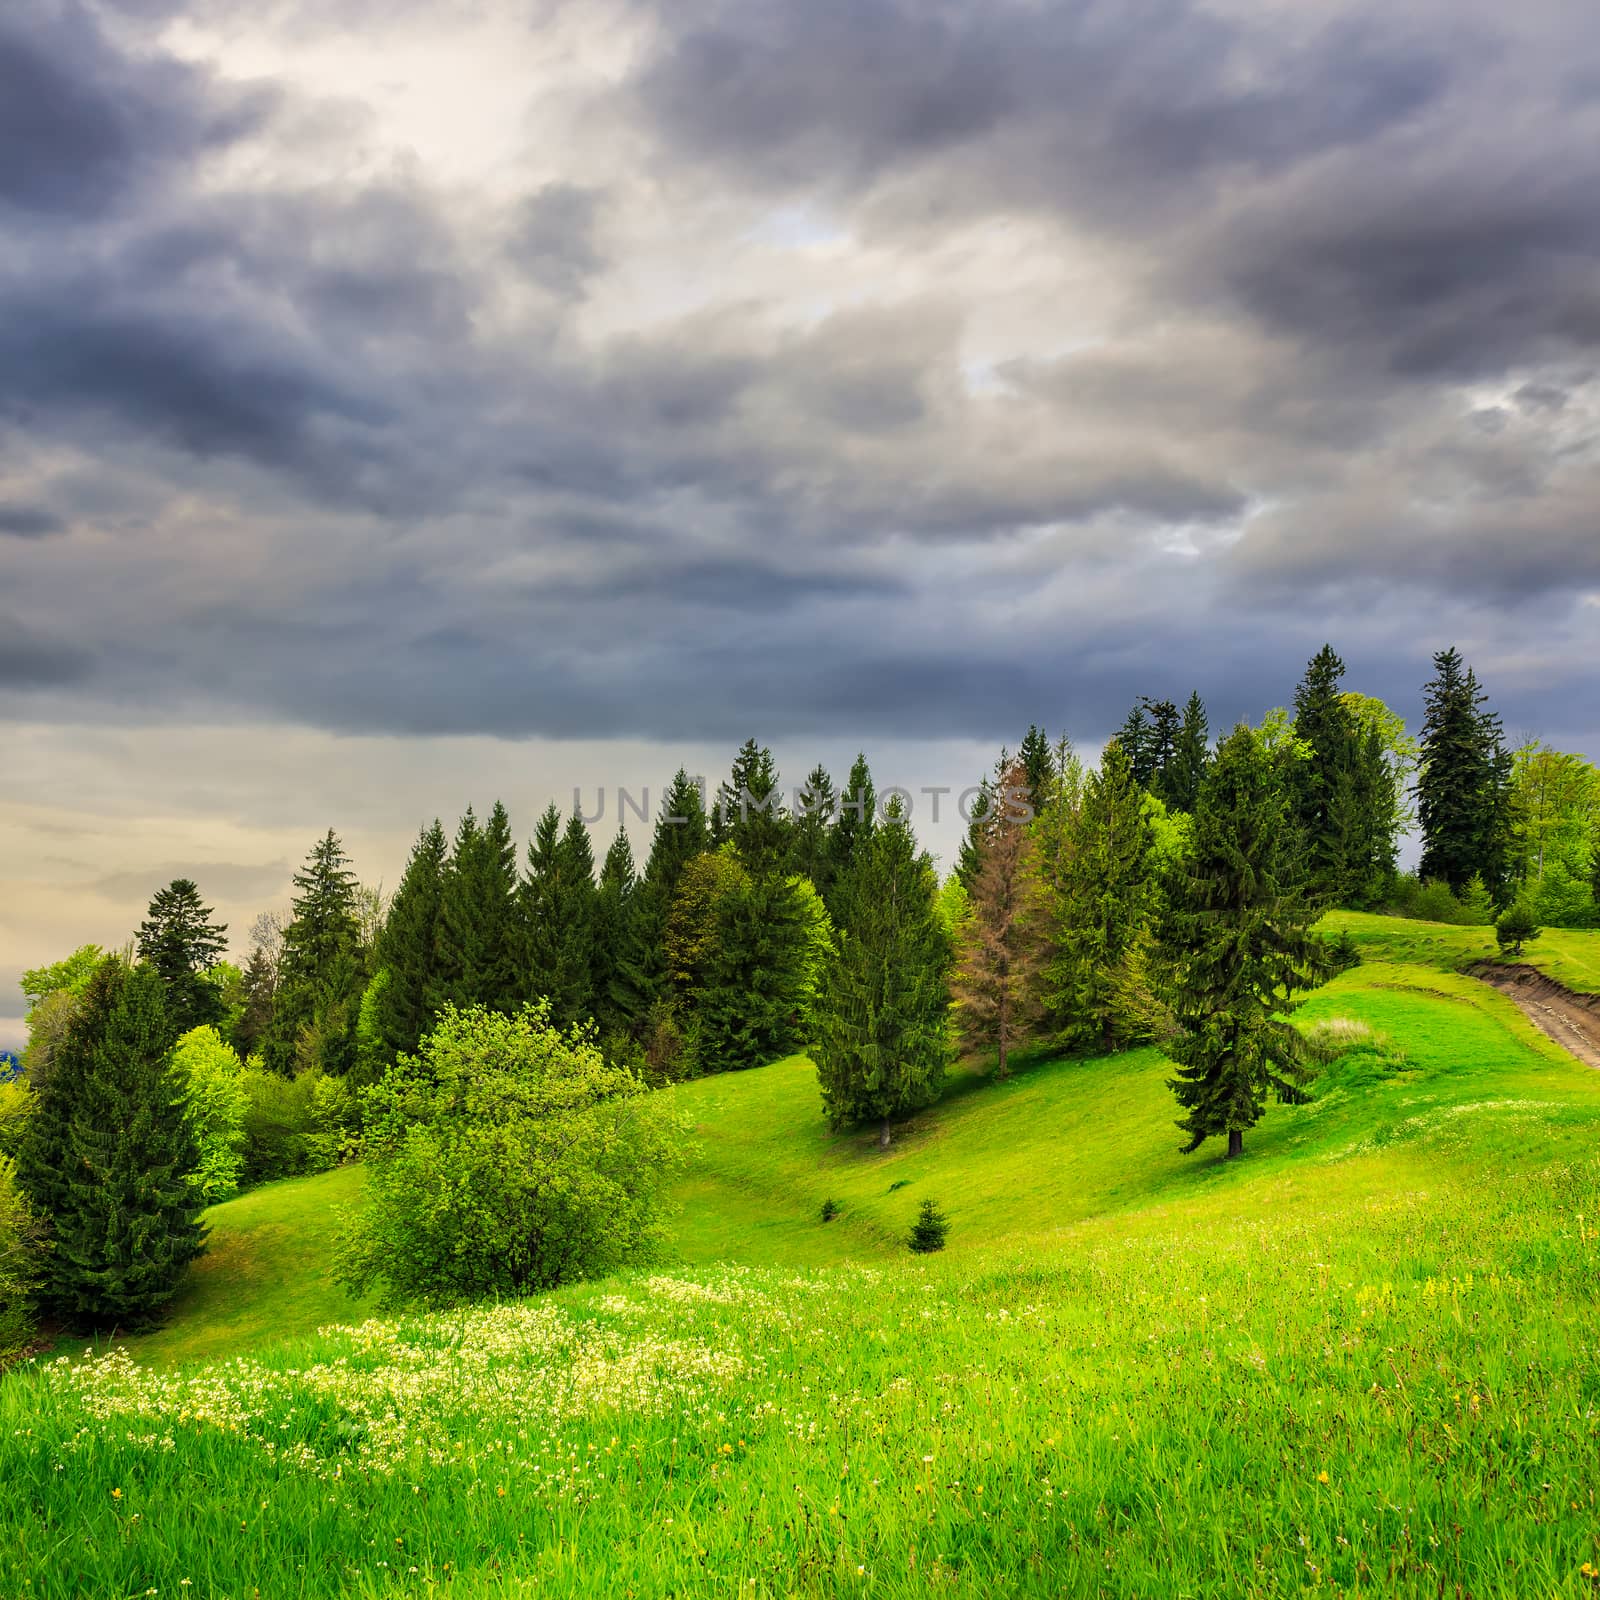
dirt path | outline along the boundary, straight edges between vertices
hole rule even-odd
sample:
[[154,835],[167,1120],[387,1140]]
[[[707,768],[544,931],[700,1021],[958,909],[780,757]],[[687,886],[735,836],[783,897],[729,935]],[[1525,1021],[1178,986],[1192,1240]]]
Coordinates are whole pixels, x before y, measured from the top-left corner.
[[1508,995],[1535,1026],[1589,1066],[1600,1070],[1600,996],[1577,994],[1530,966],[1480,961],[1467,969],[1475,976]]

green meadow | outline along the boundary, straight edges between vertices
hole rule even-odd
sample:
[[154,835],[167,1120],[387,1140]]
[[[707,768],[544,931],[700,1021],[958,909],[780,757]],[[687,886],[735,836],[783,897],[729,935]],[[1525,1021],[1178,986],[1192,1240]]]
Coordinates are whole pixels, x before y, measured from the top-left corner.
[[[675,1090],[698,1129],[669,1259],[657,1267],[524,1302],[428,1317],[372,1318],[327,1276],[335,1212],[359,1192],[358,1169],[269,1186],[213,1209],[211,1247],[165,1330],[85,1358],[78,1346],[0,1382],[0,1595],[562,1595],[1592,1595],[1600,1584],[1600,1078],[1535,1031],[1507,999],[1456,970],[1491,946],[1489,932],[1341,914],[1364,956],[1299,1013],[1331,1053],[1309,1106],[1272,1109],[1231,1164],[1215,1145],[1181,1156],[1165,1062],[1152,1050],[1093,1060],[1032,1057],[1004,1084],[969,1063],[885,1153],[871,1136],[829,1133],[804,1059]],[[1600,935],[1547,934],[1530,957],[1576,987],[1600,988]],[[952,1217],[948,1249],[914,1258],[903,1241],[921,1200],[931,1197]]]

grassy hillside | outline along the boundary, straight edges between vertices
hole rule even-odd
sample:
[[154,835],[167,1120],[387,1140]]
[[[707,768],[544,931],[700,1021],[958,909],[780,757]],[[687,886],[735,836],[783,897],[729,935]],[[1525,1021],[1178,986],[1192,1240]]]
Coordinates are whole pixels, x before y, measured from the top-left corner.
[[[966,1070],[890,1152],[822,1125],[813,1075],[799,1060],[682,1090],[700,1128],[701,1158],[683,1187],[678,1266],[571,1289],[534,1303],[301,1335],[228,1365],[156,1369],[117,1358],[52,1366],[0,1386],[0,1593],[588,1595],[1083,1594],[1591,1594],[1600,1564],[1596,1319],[1600,1311],[1600,1078],[1549,1043],[1500,995],[1453,972],[1457,938],[1375,918],[1351,923],[1369,959],[1316,996],[1303,1017],[1362,1024],[1308,1107],[1273,1110],[1236,1163],[1181,1155],[1158,1056],[1035,1062],[1004,1086]],[[215,1213],[216,1262],[171,1329],[138,1352],[163,1361],[304,1328],[301,1283],[318,1284],[314,1229],[349,1172],[262,1191]],[[928,1193],[953,1215],[950,1250],[928,1262],[897,1243]]]

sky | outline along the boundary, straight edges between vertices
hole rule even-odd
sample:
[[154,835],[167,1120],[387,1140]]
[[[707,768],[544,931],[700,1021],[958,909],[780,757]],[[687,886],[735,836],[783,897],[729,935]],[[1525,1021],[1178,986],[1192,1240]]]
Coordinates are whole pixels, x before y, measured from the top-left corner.
[[[545,802],[609,787],[659,788],[678,765],[716,777],[749,735],[773,745],[787,780],[866,748],[882,783],[964,786],[1035,720],[1093,752],[1139,696],[1205,695],[1216,727],[1284,703],[1307,657],[1331,639],[1357,687],[1416,718],[1433,651],[1457,644],[1515,733],[1600,755],[1600,32],[1573,0],[1224,0],[429,0],[7,0],[0,12],[0,1046],[21,1042],[19,972],[89,941],[120,945],[161,882],[193,875],[242,943],[254,912],[287,904],[290,871],[324,828],[339,829],[363,878],[393,885],[420,822],[504,797],[524,838]],[[947,857],[960,829],[948,811],[921,834]]]

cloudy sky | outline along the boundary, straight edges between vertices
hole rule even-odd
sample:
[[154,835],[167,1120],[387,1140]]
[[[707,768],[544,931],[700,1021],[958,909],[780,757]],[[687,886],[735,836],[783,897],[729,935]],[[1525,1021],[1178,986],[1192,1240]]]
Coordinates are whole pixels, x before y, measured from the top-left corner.
[[574,785],[655,784],[679,762],[715,773],[750,732],[774,744],[790,775],[863,746],[901,783],[960,783],[1034,719],[1096,745],[1139,693],[1205,692],[1219,724],[1283,701],[1305,657],[1332,638],[1359,686],[1414,714],[1432,650],[1459,643],[1516,731],[1599,754],[1600,656],[1600,32],[1574,0],[1241,0],[1208,6],[1158,0],[4,0],[0,42],[0,1045],[19,1033],[16,973],[88,939],[120,942],[159,881],[191,872],[241,934],[322,828],[339,827],[365,877],[393,881],[419,820],[504,795],[520,828]]

